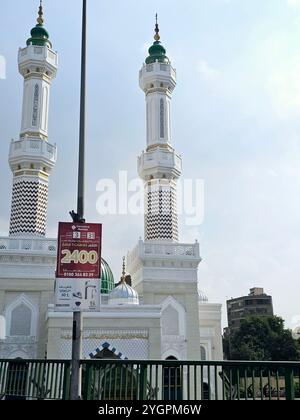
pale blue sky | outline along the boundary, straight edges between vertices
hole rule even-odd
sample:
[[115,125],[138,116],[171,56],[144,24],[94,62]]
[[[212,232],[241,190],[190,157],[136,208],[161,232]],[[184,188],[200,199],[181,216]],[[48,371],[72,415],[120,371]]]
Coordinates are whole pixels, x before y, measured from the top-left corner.
[[[153,39],[154,15],[158,11],[163,44],[178,73],[178,84],[173,97],[172,120],[174,145],[183,158],[185,178],[203,178],[205,182],[205,222],[197,228],[181,227],[181,241],[188,242],[199,238],[203,260],[198,271],[201,286],[207,293],[210,300],[224,303],[224,322],[226,298],[248,293],[249,287],[260,286],[273,295],[275,312],[285,318],[289,326],[293,326],[293,317],[300,316],[300,257],[300,0],[109,0],[89,0],[88,69],[88,123],[87,220],[104,223],[104,257],[110,262],[117,280],[121,267],[121,259],[143,234],[143,217],[125,216],[98,217],[96,210],[96,183],[101,177],[117,179],[119,169],[128,170],[130,178],[136,177],[136,157],[145,146],[145,108],[144,97],[138,86],[138,73]],[[59,54],[59,71],[51,92],[49,141],[58,144],[59,155],[56,167],[51,179],[48,225],[48,236],[56,236],[57,220],[68,220],[68,211],[76,207],[76,171],[78,140],[81,0],[45,0],[45,24],[55,48]],[[22,80],[17,69],[17,49],[23,47],[35,22],[39,2],[35,0],[17,0],[1,3],[0,24],[0,54],[7,59],[7,79],[0,81],[0,234],[7,235],[10,204],[11,176],[7,161],[10,138],[17,138],[20,127],[22,96]]]

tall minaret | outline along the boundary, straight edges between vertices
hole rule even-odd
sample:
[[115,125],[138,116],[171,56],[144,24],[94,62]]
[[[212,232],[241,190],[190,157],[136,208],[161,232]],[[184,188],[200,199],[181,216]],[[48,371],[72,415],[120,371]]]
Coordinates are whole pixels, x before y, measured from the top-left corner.
[[56,147],[48,142],[48,126],[49,100],[51,81],[55,78],[57,70],[57,53],[52,48],[48,33],[44,26],[43,8],[41,0],[38,15],[37,24],[31,31],[31,36],[27,41],[27,47],[19,50],[18,60],[19,72],[24,78],[24,85],[22,115],[20,138],[18,141],[12,141],[10,146],[9,161],[10,167],[13,173],[13,183],[10,225],[10,236],[45,236],[46,230],[46,225],[49,175],[56,161],[57,152]]
[[156,346],[161,349],[161,358],[166,359],[171,357],[183,360],[201,360],[200,345],[206,346],[207,356],[213,358],[222,357],[221,322],[220,305],[201,303],[198,288],[198,267],[201,261],[199,243],[182,243],[178,241],[177,194],[177,182],[181,174],[182,166],[181,158],[175,152],[172,146],[170,109],[172,93],[176,85],[176,73],[166,55],[166,51],[160,42],[159,28],[156,21],[155,32],[155,41],[149,50],[149,54],[140,72],[140,86],[146,95],[147,119],[147,148],[138,161],[140,177],[145,181],[145,240],[140,239],[137,244],[127,256],[127,266],[132,278],[132,285],[145,305],[160,305],[161,309],[160,323],[162,328],[158,331],[160,338],[156,338]]
[[140,86],[146,95],[147,142],[147,149],[138,160],[139,175],[145,182],[145,240],[166,241],[177,242],[178,238],[177,193],[177,180],[181,174],[181,158],[175,152],[172,146],[171,135],[171,96],[176,84],[176,71],[172,66],[160,41],[159,28],[156,15],[155,41],[149,50],[149,55],[140,72]]

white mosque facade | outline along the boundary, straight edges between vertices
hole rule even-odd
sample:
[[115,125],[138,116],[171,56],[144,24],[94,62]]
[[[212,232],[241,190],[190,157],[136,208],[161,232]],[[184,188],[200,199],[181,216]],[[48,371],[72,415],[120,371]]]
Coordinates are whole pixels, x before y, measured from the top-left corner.
[[[127,256],[127,276],[124,266],[120,284],[116,285],[110,268],[106,261],[102,260],[101,297],[101,311],[84,314],[83,345],[83,358],[101,357],[102,350],[106,349],[119,358],[138,359],[218,360],[223,359],[221,327],[221,305],[209,302],[204,293],[199,290],[198,267],[201,261],[199,243],[187,244],[179,242],[176,206],[176,184],[181,172],[181,158],[172,147],[171,130],[171,96],[176,84],[176,72],[172,66],[160,41],[159,30],[156,25],[155,43],[149,48],[149,55],[140,72],[140,86],[146,96],[147,118],[147,133],[146,150],[138,159],[138,173],[145,183],[145,236]],[[40,7],[38,23],[32,30],[26,47],[18,51],[19,70],[24,79],[23,106],[20,139],[10,143],[9,162],[13,177],[12,200],[9,236],[0,238],[0,315],[6,320],[6,339],[0,341],[0,359],[44,359],[67,359],[71,357],[72,313],[54,312],[54,294],[57,241],[46,237],[46,226],[49,177],[56,161],[56,148],[48,138],[48,123],[50,88],[58,67],[57,53],[53,49],[44,25],[43,11]]]

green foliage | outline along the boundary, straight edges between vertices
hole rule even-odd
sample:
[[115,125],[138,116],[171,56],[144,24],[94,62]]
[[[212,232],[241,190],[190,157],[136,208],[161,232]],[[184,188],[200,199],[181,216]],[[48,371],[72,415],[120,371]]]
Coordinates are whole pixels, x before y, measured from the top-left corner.
[[279,361],[300,360],[300,345],[293,337],[291,331],[284,328],[284,322],[282,318],[276,316],[266,317],[257,317],[253,316],[247,318],[242,321],[239,330],[224,339],[224,346],[226,358],[233,360],[251,360],[264,361],[262,360]]

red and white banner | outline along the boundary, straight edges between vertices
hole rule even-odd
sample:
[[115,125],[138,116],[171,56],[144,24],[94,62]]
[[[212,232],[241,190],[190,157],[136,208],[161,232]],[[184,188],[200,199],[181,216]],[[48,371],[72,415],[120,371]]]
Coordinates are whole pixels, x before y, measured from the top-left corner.
[[59,223],[57,264],[56,279],[56,302],[55,307],[57,311],[96,311],[100,309],[100,293],[101,263],[102,224],[76,223]]

